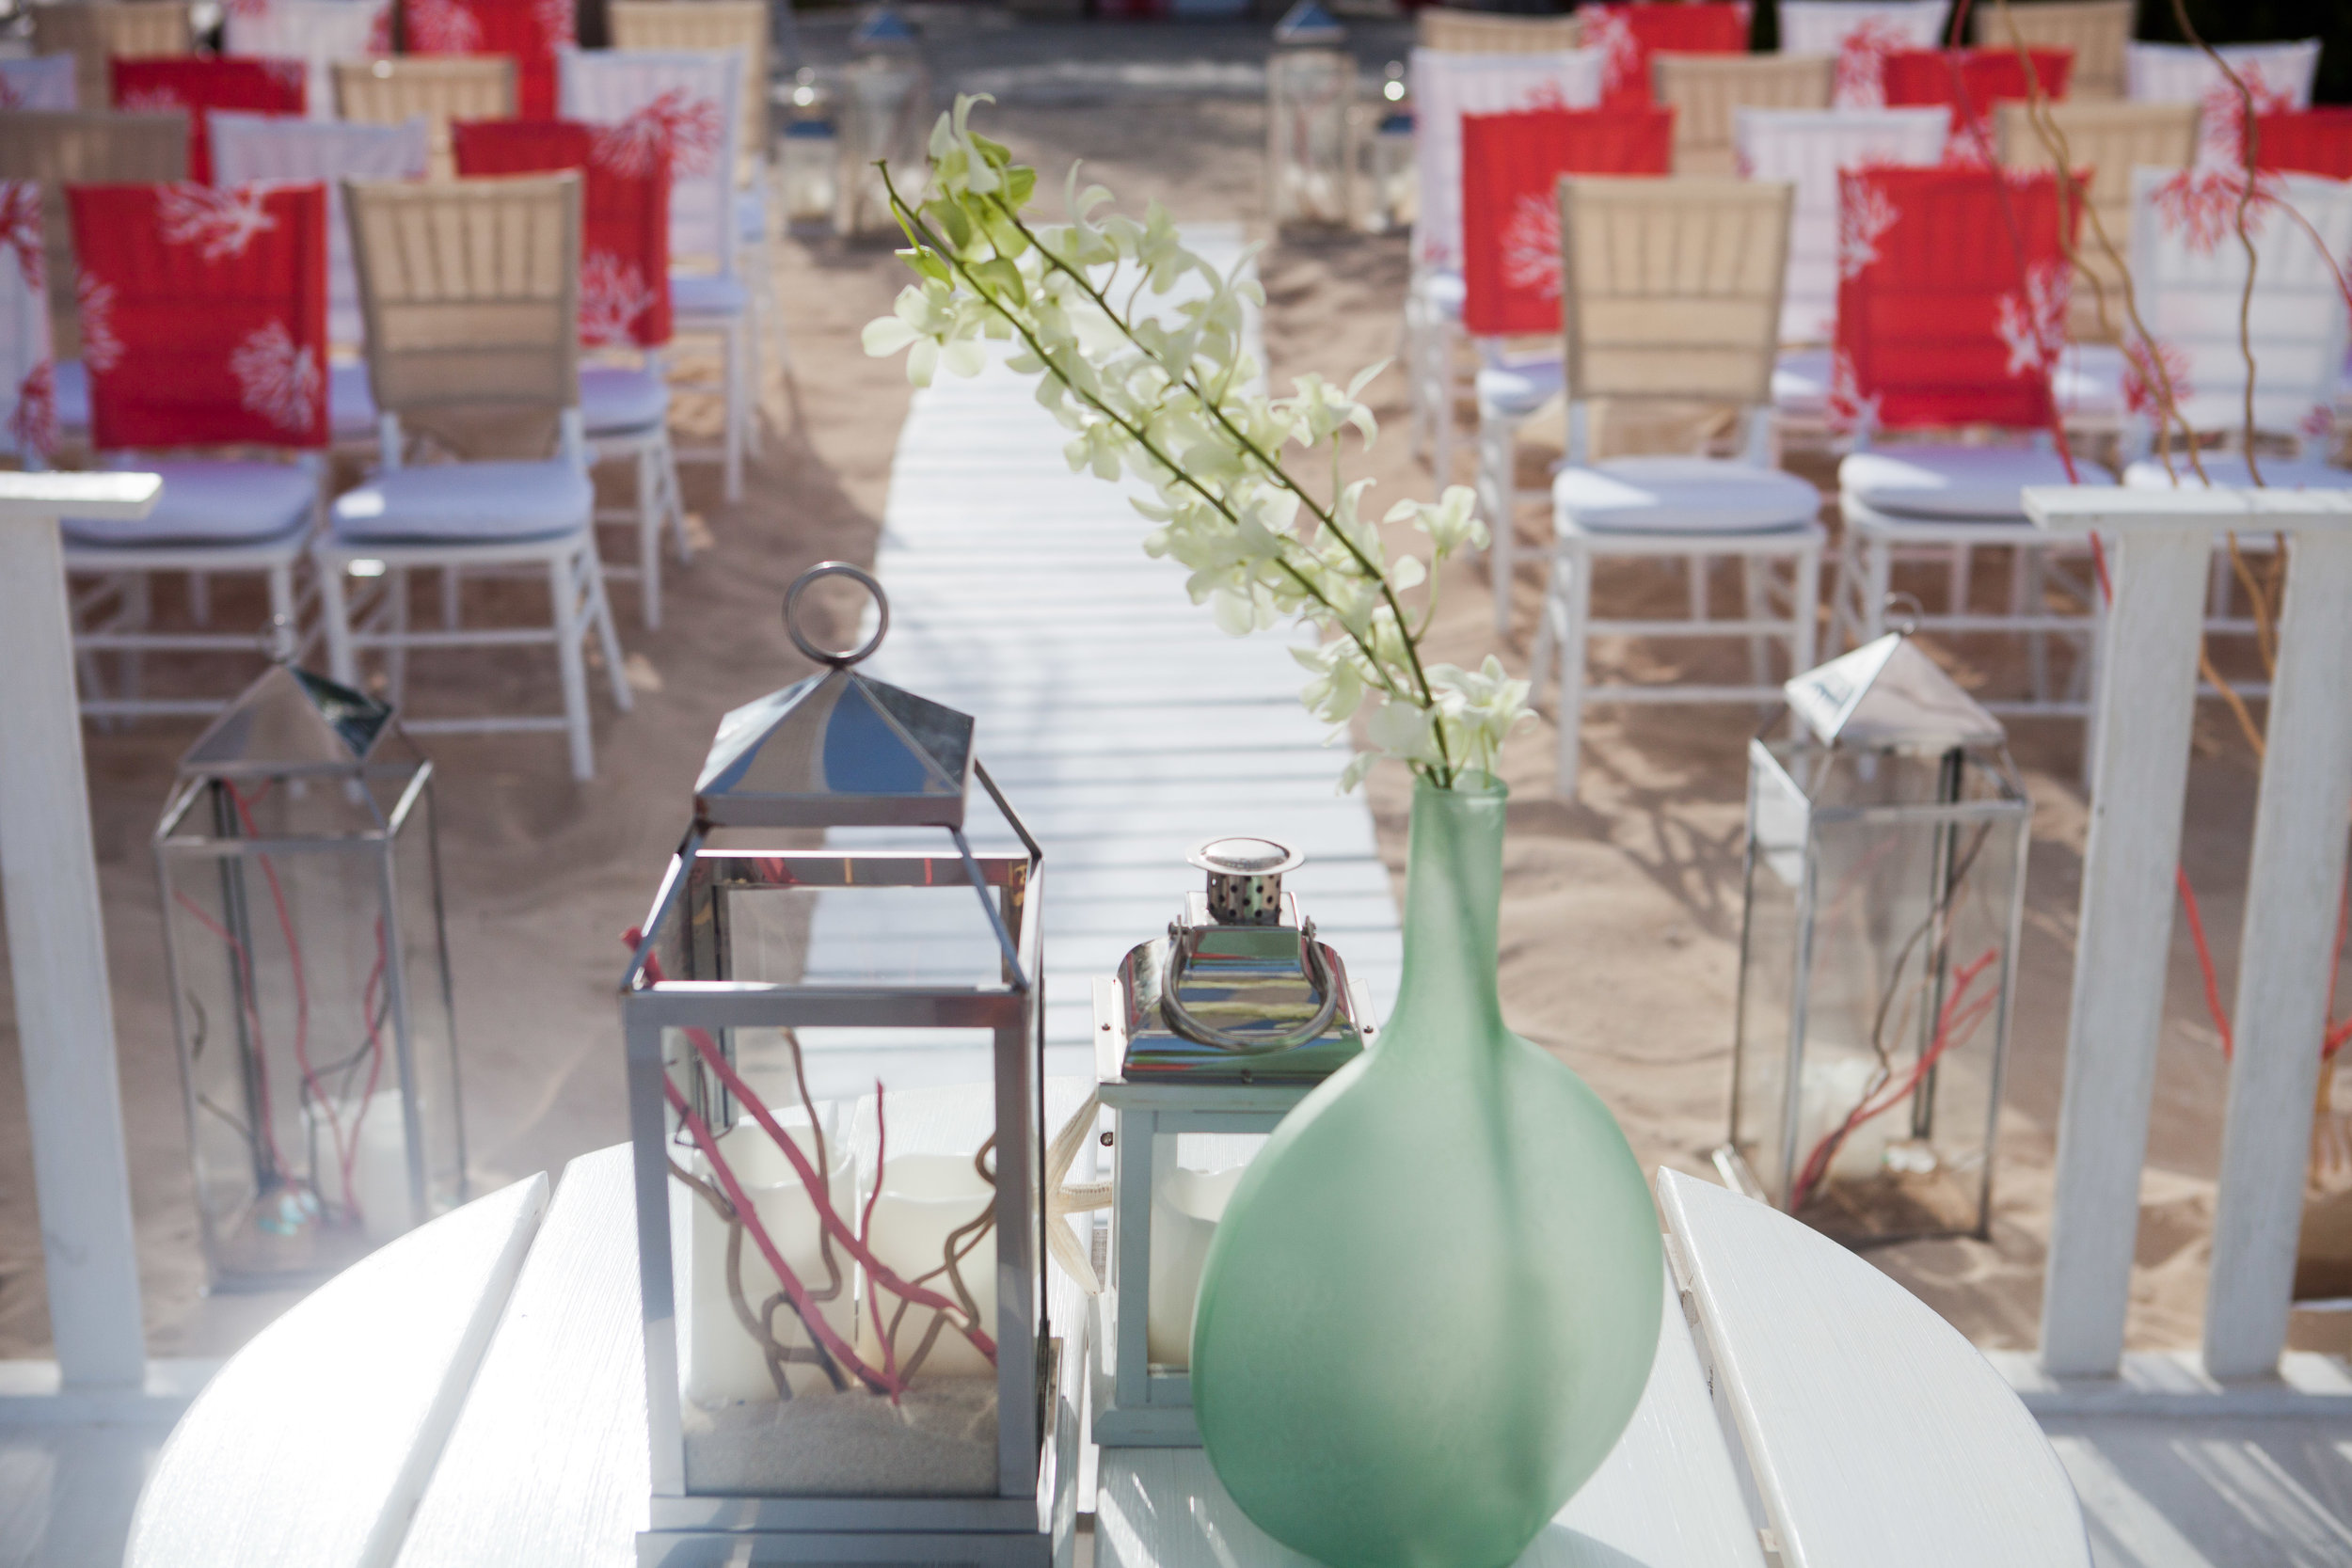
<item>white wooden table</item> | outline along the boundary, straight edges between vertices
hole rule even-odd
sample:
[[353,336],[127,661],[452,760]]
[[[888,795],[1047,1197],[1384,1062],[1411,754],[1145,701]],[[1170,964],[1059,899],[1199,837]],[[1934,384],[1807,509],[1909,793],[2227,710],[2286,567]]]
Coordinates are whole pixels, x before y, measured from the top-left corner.
[[[625,1568],[647,1517],[648,1479],[629,1156],[625,1145],[574,1160],[549,1205],[544,1177],[490,1195],[365,1259],[281,1319],[229,1364],[195,1404],[160,1458],[133,1526],[127,1568],[339,1568],[355,1565]],[[1660,1353],[1644,1403],[1615,1453],[1522,1560],[1550,1568],[2086,1568],[2090,1560],[2076,1499],[2057,1457],[2014,1393],[1967,1342],[1883,1275],[1793,1221],[1719,1187],[1662,1172],[1659,1190],[1677,1290],[1668,1294]],[[1194,1449],[1123,1449],[1100,1454],[1095,1561],[1125,1568],[1273,1568],[1305,1561],[1273,1544],[1240,1514]],[[1079,1321],[1065,1293],[1057,1317]]]

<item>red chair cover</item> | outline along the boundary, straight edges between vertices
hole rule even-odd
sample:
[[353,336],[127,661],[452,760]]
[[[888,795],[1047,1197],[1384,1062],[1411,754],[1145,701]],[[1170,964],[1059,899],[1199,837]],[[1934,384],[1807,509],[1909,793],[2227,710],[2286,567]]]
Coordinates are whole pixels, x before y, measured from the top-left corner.
[[189,120],[188,158],[190,178],[200,184],[212,182],[205,110],[219,109],[297,117],[306,113],[306,66],[301,60],[188,56],[111,60],[113,107],[126,112],[183,111]]
[[[2011,49],[1968,49],[1956,51],[1901,50],[1885,55],[1881,68],[1884,100],[1889,107],[1945,105],[1954,110],[1950,155],[1963,162],[1985,162],[1984,149],[1993,146],[1991,119],[1995,103],[2026,100],[2028,96],[2025,65]],[[2041,91],[2053,102],[2066,98],[2074,51],[2064,48],[2027,50]]]
[[80,269],[77,280],[83,351],[90,385],[93,444],[100,449],[253,443],[282,447],[325,447],[330,436],[326,380],[327,198],[324,184],[215,187],[187,183],[67,187]]
[[460,176],[509,175],[580,169],[584,177],[580,306],[580,341],[592,346],[628,344],[650,348],[668,342],[672,333],[672,307],[669,290],[669,164],[665,155],[644,156],[641,143],[615,135],[615,128],[556,120],[457,122],[453,128],[453,150]]
[[1840,172],[1838,291],[1831,418],[1845,427],[1891,428],[1983,423],[2017,429],[2045,427],[2052,415],[2049,372],[2063,346],[2072,276],[2060,241],[2060,214],[2054,175],[1950,166],[1855,168]]
[[1562,271],[1557,182],[1563,174],[1665,176],[1671,171],[1673,115],[1671,108],[1645,106],[1620,110],[1541,110],[1463,117],[1463,157],[1465,327],[1474,337],[1558,332],[1561,328]]
[[2267,114],[2258,117],[2257,165],[2263,169],[2282,172],[2302,172],[2338,180],[2352,179],[2352,108],[2331,107]]
[[558,93],[555,51],[577,43],[574,0],[404,0],[405,51],[421,55],[502,55],[514,57],[516,68],[517,117],[523,119],[550,119],[557,112]]
[[1651,102],[1650,55],[1654,53],[1741,54],[1749,47],[1751,7],[1743,3],[1681,4],[1639,0],[1635,3],[1581,7],[1577,14],[1583,18],[1583,45],[1604,51],[1602,108],[1645,106]]

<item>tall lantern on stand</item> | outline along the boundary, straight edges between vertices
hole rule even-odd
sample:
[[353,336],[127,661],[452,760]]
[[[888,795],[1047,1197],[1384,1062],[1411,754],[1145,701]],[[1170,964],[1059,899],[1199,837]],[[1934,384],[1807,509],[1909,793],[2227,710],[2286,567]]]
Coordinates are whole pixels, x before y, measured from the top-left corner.
[[1267,59],[1269,205],[1276,227],[1347,228],[1354,220],[1358,152],[1352,110],[1357,65],[1345,47],[1345,30],[1318,0],[1299,0],[1274,28],[1276,48]]
[[[856,673],[888,628],[881,589],[856,568],[827,562],[796,580],[786,606],[795,642],[826,671],[726,714],[696,784],[695,815],[640,934],[622,993],[638,1206],[654,1497],[640,1560],[650,1563],[861,1561],[1048,1568],[1073,1529],[1081,1324],[1048,1324],[1044,1291],[1044,1172],[1040,852],[973,754],[971,718]],[[818,648],[795,624],[803,593],[821,576],[853,578],[874,595],[880,626],[866,645],[843,655]],[[976,853],[965,834],[967,797],[976,779],[1021,848]]]
[[213,1282],[223,1289],[264,1288],[321,1277],[469,1196],[430,764],[413,746],[386,705],[280,661],[218,715],[182,759],[177,784],[154,835],[168,971],[201,1234]]
[[2021,926],[2031,807],[2007,754],[2003,728],[1905,636],[1896,632],[1788,681],[1784,717],[1751,743],[1744,910],[1729,1139],[1715,1159],[1732,1183],[1855,1243],[1988,1231],[1994,1142]]
[[1407,227],[1414,221],[1416,207],[1414,150],[1415,120],[1403,62],[1391,62],[1384,76],[1381,104],[1371,145],[1370,161],[1371,193],[1365,214],[1365,227],[1376,233]]
[[850,33],[853,59],[840,71],[840,87],[835,107],[840,163],[836,190],[835,230],[846,236],[898,232],[878,163],[886,161],[893,169],[911,172],[926,166],[932,115],[931,81],[916,30],[892,8],[884,4],[868,12]]
[[802,68],[785,99],[787,118],[779,140],[779,160],[787,223],[797,230],[828,226],[834,220],[841,163],[838,134],[831,115],[833,105],[811,68]]

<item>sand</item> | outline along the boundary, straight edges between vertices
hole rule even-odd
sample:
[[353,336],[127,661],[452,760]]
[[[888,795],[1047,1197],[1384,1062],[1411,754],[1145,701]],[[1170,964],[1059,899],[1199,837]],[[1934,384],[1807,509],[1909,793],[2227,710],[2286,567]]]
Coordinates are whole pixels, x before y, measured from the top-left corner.
[[[777,616],[784,588],[803,566],[828,556],[870,562],[907,390],[898,363],[866,359],[856,329],[887,308],[903,274],[886,250],[823,241],[781,245],[779,283],[794,372],[765,388],[766,450],[752,462],[746,503],[722,506],[712,467],[687,467],[687,496],[715,543],[668,579],[664,630],[643,631],[632,588],[613,594],[638,689],[632,715],[597,707],[598,778],[574,785],[553,736],[437,737],[453,951],[477,1187],[551,1168],[626,1135],[615,1006],[623,929],[640,921],[684,824],[692,775],[722,709],[804,673]],[[1550,798],[1552,726],[1534,724],[1512,747],[1502,979],[1509,1021],[1586,1077],[1616,1111],[1645,1164],[1699,1172],[1724,1131],[1740,902],[1745,709],[1596,710],[1587,719],[1581,800]],[[1073,155],[1133,206],[1156,196],[1180,216],[1262,224],[1263,107],[1248,88],[1260,29],[990,26],[935,33],[935,57],[978,75],[1010,100],[983,121],[1057,183]],[[2029,1345],[2037,1315],[2085,819],[2078,723],[2019,723],[2013,748],[2036,806],[2023,967],[1998,1154],[1993,1238],[1883,1247],[1868,1256],[1985,1346]],[[151,1341],[157,1354],[220,1354],[289,1299],[203,1297],[147,838],[192,725],[153,721],[87,738]],[[2135,1347],[2194,1344],[2204,1281],[2225,1070],[2185,931],[2174,940],[2129,1330]],[[1277,244],[1263,257],[1268,350],[1278,382],[1310,369],[1340,376],[1393,353],[1408,257],[1401,235]],[[2252,755],[2218,705],[2199,714],[2184,854],[2230,995],[2256,776]],[[47,1326],[10,1006],[0,1005],[0,1356],[43,1354]],[[421,659],[411,700],[439,712],[553,700],[554,676],[534,650],[504,660],[480,653]],[[1483,561],[1448,572],[1432,651],[1468,665],[1493,645]],[[1388,499],[1434,490],[1404,441],[1403,379],[1391,372],[1373,390],[1390,435],[1365,466]],[[1401,773],[1380,772],[1369,787],[1385,856],[1402,878],[1406,786]],[[1523,670],[1541,578],[1533,565],[1518,583],[1505,662]],[[1680,579],[1631,570],[1602,587],[1615,603],[1677,602]],[[2013,677],[2016,659],[1993,642],[1958,649],[1965,679]],[[1673,667],[1651,650],[1600,649],[1600,666],[1657,675]],[[2297,1315],[2297,1343],[2326,1343],[2332,1320]],[[219,616],[261,619],[251,596],[224,592]],[[686,402],[681,422],[707,434],[716,406]],[[819,49],[839,46],[821,13],[803,24]],[[1161,79],[1206,85],[1188,96],[1151,87]],[[1375,63],[1395,31],[1361,40]]]

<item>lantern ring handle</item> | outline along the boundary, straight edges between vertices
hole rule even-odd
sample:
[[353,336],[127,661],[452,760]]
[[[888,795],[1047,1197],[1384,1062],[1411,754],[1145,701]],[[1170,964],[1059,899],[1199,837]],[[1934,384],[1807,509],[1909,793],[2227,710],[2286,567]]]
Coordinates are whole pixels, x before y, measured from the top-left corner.
[[1160,1011],[1170,1030],[1197,1043],[1240,1054],[1263,1055],[1298,1048],[1322,1037],[1337,1016],[1341,996],[1323,945],[1317,939],[1311,919],[1303,924],[1300,938],[1301,966],[1323,998],[1319,1010],[1299,1027],[1271,1038],[1228,1033],[1200,1022],[1184,1007],[1180,993],[1201,928],[1172,926],[1171,948],[1161,988]]
[[[890,614],[887,597],[877,579],[865,570],[845,561],[825,561],[810,567],[798,577],[787,591],[783,613],[788,635],[797,648],[811,660],[836,668],[846,668],[864,660],[878,648],[889,629]],[[811,640],[802,629],[797,612],[805,591],[818,581],[830,577],[843,577],[857,582],[871,595],[878,615],[874,632],[862,645],[846,652],[828,651]]]

